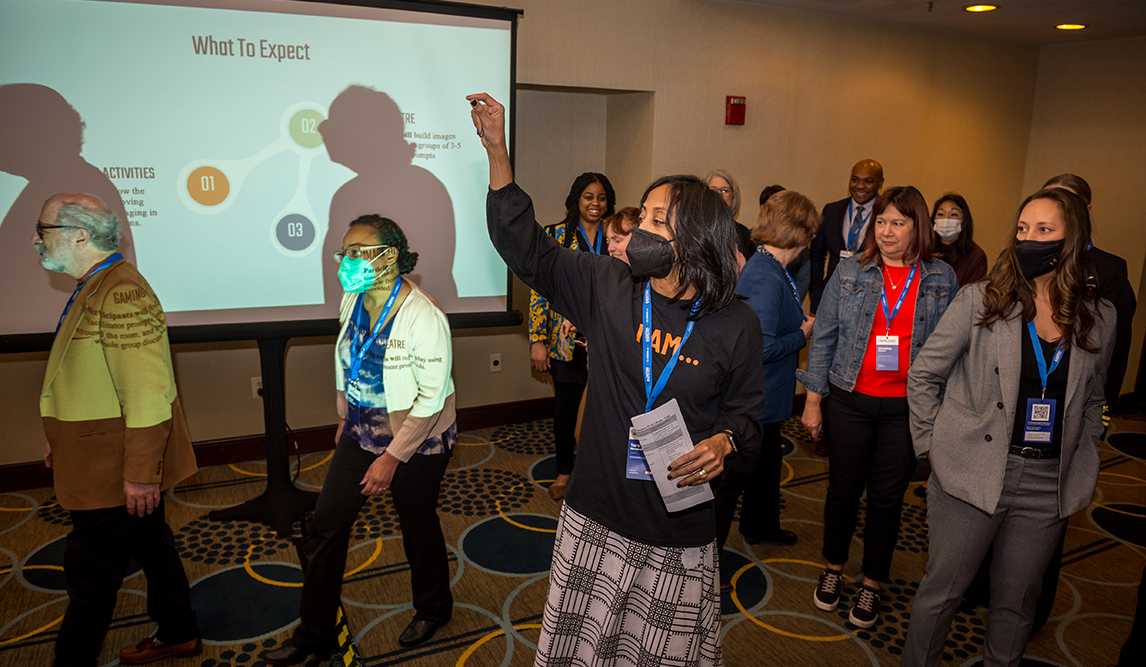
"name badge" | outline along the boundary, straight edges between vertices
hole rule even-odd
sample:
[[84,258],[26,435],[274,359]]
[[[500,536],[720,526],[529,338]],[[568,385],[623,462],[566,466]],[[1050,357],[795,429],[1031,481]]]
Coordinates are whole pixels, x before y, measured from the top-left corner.
[[645,457],[639,441],[636,436],[634,429],[630,428],[628,436],[626,472],[626,478],[636,480],[655,481]]
[[1052,440],[1057,401],[1053,399],[1029,398],[1027,404],[1024,432],[1024,443],[1039,445],[1045,445],[1050,444]]
[[362,391],[359,379],[355,379],[347,382],[345,390],[347,400],[353,403],[359,403],[362,399]]
[[876,371],[899,371],[899,336],[896,335],[876,336]]
[[839,251],[839,256],[840,260],[852,257],[854,253],[852,251],[845,249]]

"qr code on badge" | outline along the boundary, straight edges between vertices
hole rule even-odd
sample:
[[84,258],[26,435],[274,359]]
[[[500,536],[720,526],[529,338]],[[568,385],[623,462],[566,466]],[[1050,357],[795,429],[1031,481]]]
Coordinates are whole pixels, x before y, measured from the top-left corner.
[[1033,404],[1031,411],[1031,421],[1038,422],[1048,422],[1050,419],[1050,405],[1046,404]]

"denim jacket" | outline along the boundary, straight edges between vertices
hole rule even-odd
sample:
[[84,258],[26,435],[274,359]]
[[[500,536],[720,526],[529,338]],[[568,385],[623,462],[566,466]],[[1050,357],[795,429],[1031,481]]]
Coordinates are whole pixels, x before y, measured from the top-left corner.
[[[842,260],[826,286],[816,316],[806,370],[797,371],[797,377],[807,390],[827,396],[830,383],[848,391],[853,391],[866,352],[876,311],[879,307],[883,278],[879,264],[874,262],[864,267],[856,256]],[[913,324],[910,357],[913,361],[959,289],[956,276],[949,265],[940,260],[923,261]]]

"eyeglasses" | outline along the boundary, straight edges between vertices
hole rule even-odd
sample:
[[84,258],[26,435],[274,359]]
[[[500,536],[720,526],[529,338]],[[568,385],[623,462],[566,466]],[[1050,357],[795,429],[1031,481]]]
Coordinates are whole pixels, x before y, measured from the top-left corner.
[[355,245],[339,251],[334,252],[332,257],[336,263],[340,263],[344,258],[359,259],[369,256],[373,256],[381,253],[376,253],[373,251],[380,251],[393,246],[381,245],[365,246]]
[[724,195],[732,193],[732,189],[729,187],[715,187],[710,189],[722,195]]
[[37,222],[35,229],[37,235],[42,241],[44,238],[44,232],[48,230],[59,229],[83,229],[83,227],[72,225],[53,225],[45,224],[41,222]]

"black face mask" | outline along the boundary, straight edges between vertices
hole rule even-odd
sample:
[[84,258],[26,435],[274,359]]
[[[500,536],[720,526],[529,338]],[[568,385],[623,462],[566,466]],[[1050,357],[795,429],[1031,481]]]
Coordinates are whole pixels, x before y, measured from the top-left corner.
[[632,274],[639,278],[664,278],[671,272],[675,259],[675,253],[672,246],[672,242],[657,235],[638,228],[633,231],[626,250]]
[[1048,241],[1040,241],[1027,240],[1016,242],[1014,248],[1015,255],[1022,273],[1028,281],[1053,271],[1058,264],[1065,242],[1064,240]]

